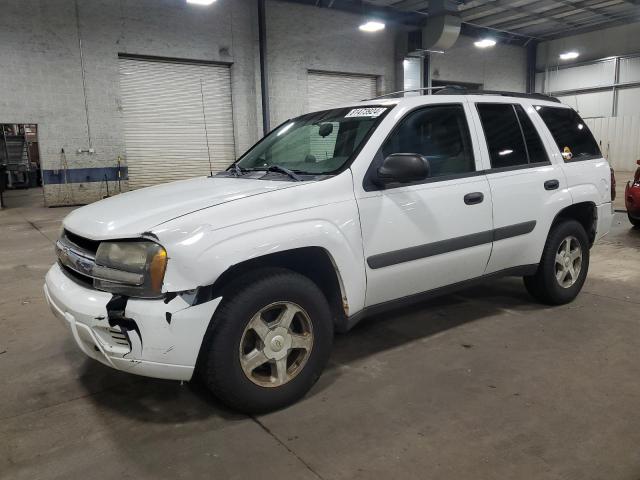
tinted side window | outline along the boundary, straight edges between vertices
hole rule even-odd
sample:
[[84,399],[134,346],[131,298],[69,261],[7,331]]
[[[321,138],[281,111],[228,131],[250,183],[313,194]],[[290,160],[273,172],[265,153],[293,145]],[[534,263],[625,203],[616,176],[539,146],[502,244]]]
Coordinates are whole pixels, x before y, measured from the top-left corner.
[[572,158],[576,160],[600,157],[601,153],[597,143],[587,126],[579,116],[573,109],[543,106],[535,106],[536,109],[546,125],[549,129],[557,145],[565,160]]
[[431,169],[431,177],[476,171],[466,117],[462,105],[438,105],[424,108],[413,112],[403,119],[400,124],[386,142],[382,149],[383,158],[394,153],[417,153],[423,155],[429,160]]
[[481,103],[477,106],[486,139],[490,157],[491,167],[496,168],[508,167],[528,164],[527,152],[518,120],[513,105],[509,104],[487,104]]
[[525,141],[526,146],[529,159],[529,163],[548,162],[549,160],[543,144],[537,131],[531,120],[521,105],[515,105],[515,107]]

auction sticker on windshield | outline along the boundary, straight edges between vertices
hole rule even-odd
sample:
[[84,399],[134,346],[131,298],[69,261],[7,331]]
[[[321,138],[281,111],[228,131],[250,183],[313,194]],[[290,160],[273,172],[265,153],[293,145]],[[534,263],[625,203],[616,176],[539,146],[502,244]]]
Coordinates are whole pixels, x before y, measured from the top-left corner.
[[359,108],[353,109],[345,115],[345,118],[356,117],[368,117],[375,118],[379,116],[388,109],[384,107],[377,107],[375,108]]

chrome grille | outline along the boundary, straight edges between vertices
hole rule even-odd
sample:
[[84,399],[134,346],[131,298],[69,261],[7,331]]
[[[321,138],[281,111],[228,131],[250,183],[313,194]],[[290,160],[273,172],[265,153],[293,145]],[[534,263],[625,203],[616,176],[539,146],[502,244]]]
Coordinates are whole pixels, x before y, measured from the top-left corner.
[[118,270],[96,264],[95,252],[80,246],[76,243],[83,243],[92,242],[98,246],[99,242],[83,239],[83,242],[73,242],[71,238],[75,240],[83,238],[76,236],[70,237],[68,232],[65,230],[55,245],[56,254],[61,265],[68,271],[74,272],[72,276],[76,277],[79,275],[88,282],[92,283],[94,279],[119,284],[124,284],[138,286],[144,284],[144,275]]

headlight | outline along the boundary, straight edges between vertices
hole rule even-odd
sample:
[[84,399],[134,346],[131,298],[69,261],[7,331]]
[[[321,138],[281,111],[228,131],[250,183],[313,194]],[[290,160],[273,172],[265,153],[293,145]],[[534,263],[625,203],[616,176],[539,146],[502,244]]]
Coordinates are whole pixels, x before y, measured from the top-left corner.
[[128,242],[101,242],[96,253],[94,272],[94,286],[98,289],[114,293],[131,296],[147,298],[155,298],[162,295],[161,289],[167,262],[167,253],[163,247],[153,242],[147,241],[130,241]]

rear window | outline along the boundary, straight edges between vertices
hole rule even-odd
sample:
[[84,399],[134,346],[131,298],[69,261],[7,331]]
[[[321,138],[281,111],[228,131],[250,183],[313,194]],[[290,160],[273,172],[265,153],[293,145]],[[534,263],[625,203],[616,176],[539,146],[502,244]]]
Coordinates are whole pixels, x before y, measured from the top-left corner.
[[495,169],[521,166],[529,163],[526,146],[516,112],[513,105],[504,103],[497,104],[485,103],[478,103],[477,107],[485,135],[489,152],[491,167]]
[[536,106],[535,108],[550,131],[565,161],[574,160],[586,160],[601,157],[601,153],[597,143],[588,127],[580,117],[573,109],[544,106]]

